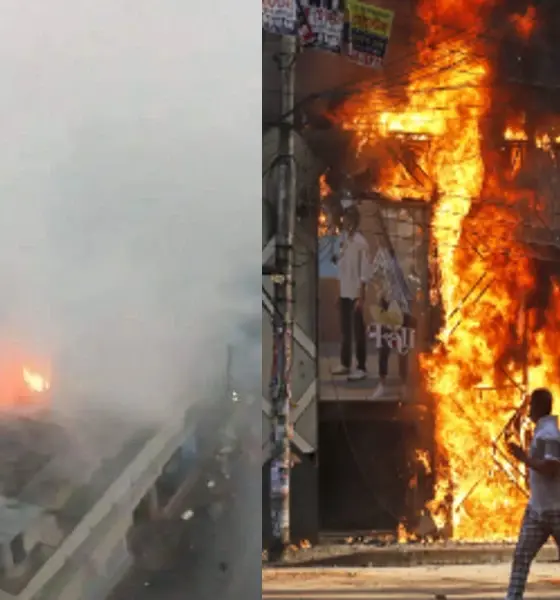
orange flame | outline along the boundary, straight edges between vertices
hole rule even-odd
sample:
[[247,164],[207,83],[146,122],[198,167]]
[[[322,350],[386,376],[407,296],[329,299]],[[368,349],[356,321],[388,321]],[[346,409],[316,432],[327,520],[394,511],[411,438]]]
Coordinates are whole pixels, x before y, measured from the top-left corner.
[[[356,132],[358,152],[367,145],[395,132],[410,132],[416,136],[432,136],[431,144],[419,155],[418,165],[438,189],[439,201],[435,210],[433,229],[438,248],[440,267],[445,287],[441,291],[447,313],[453,309],[457,297],[459,274],[454,271],[454,252],[459,240],[463,220],[470,210],[472,200],[477,197],[482,187],[484,171],[480,148],[479,122],[488,107],[488,99],[482,85],[488,73],[488,67],[481,59],[473,58],[469,43],[462,40],[443,44],[420,55],[430,66],[423,69],[422,74],[408,86],[408,104],[398,112],[382,110],[392,102],[381,92],[367,92],[352,115],[346,115],[343,126]],[[386,194],[398,198],[404,195],[429,199],[432,190],[420,187],[411,181],[401,164],[396,169],[391,165],[383,174],[381,188]]]
[[50,388],[50,382],[44,377],[40,374],[25,367],[23,367],[22,374],[24,382],[30,391],[37,393],[42,393],[48,391]]
[[323,202],[332,192],[330,187],[326,180],[326,176],[324,173],[319,179],[319,189],[320,197],[322,201],[320,207],[319,215],[318,232],[319,238],[329,234],[331,227],[330,221]]
[[424,450],[417,449],[415,453],[416,462],[423,467],[424,471],[426,475],[430,475],[431,471],[430,456],[428,451]]
[[331,189],[326,180],[326,176],[327,175],[323,174],[320,176],[319,183],[319,188],[320,196],[321,198],[325,198],[327,196],[331,193]]
[[520,128],[513,126],[508,126],[504,133],[504,139],[511,141],[527,141],[528,137],[524,130]]
[[[508,125],[504,132],[504,139],[508,141],[520,141],[525,142],[529,140],[529,137],[525,131],[524,127],[517,125]],[[551,150],[553,144],[557,144],[560,143],[560,136],[553,136],[547,132],[543,132],[536,135],[534,139],[535,145],[536,147],[547,151]]]
[[[504,429],[519,406],[528,385],[536,387],[559,377],[554,340],[560,329],[560,288],[556,285],[544,326],[536,330],[534,315],[525,315],[525,298],[535,285],[532,265],[516,235],[521,220],[515,205],[520,195],[503,191],[484,169],[483,126],[490,103],[490,63],[481,54],[475,36],[484,30],[483,10],[492,7],[495,0],[421,0],[418,12],[429,27],[428,39],[419,49],[419,66],[411,73],[404,103],[400,104],[385,91],[375,88],[347,102],[338,115],[344,128],[354,132],[356,152],[367,158],[368,154],[384,158],[385,169],[378,184],[380,191],[398,200],[406,195],[434,202],[432,233],[436,245],[441,284],[439,290],[445,321],[435,348],[420,361],[426,386],[434,399],[436,418],[436,495],[428,507],[438,526],[452,525],[453,537],[476,540],[505,539],[515,535],[526,500],[525,473],[510,459],[505,444]],[[470,33],[440,42],[438,36],[443,25],[458,27]],[[522,128],[510,127],[504,133],[505,139],[520,140],[528,139]],[[403,141],[415,143],[413,160],[408,160]],[[527,329],[518,326],[522,315],[532,323]]]

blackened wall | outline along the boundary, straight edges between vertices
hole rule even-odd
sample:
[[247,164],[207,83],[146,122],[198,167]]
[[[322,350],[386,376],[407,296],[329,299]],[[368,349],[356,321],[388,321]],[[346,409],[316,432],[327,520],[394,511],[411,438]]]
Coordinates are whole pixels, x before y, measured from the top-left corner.
[[434,455],[433,424],[428,408],[421,405],[404,406],[397,402],[321,402],[319,413],[319,459],[320,463],[319,496],[320,527],[322,531],[349,532],[360,530],[396,531],[398,524],[404,522],[413,525],[425,503],[431,498],[433,482],[424,468],[415,458],[416,450],[423,449]]
[[496,49],[495,64],[496,81],[498,86],[511,86],[508,101],[513,104],[514,108],[527,110],[529,119],[532,113],[556,112],[558,108],[560,85],[560,35],[560,3],[547,1],[536,2],[532,3],[536,11],[535,25],[532,33],[526,40],[519,36],[511,22],[512,15],[525,13],[530,3],[515,1],[505,3],[497,10],[493,20],[493,26],[488,35],[488,42],[491,47]]

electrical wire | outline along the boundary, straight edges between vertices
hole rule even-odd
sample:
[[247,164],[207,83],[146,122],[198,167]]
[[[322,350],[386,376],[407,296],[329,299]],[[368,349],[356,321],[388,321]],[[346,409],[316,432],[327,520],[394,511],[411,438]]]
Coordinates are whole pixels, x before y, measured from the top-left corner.
[[[439,249],[448,248],[473,250],[473,242],[466,243],[463,238],[467,230],[469,235],[475,238],[475,243],[486,246],[490,243],[494,243],[497,247],[484,249],[477,246],[480,258],[488,260],[496,256],[506,256],[519,258],[528,255],[522,239],[517,239],[509,232],[499,235],[485,231],[469,230],[467,222],[471,221],[478,226],[486,226],[492,230],[499,226],[512,226],[512,219],[502,219],[490,216],[484,218],[447,211],[440,211],[449,215],[462,216],[463,220],[460,228],[436,226],[432,224],[427,225],[413,224],[422,228],[426,235],[448,233],[453,234],[460,233],[460,239],[458,243],[450,243],[438,242]],[[318,257],[315,252],[308,250],[301,250],[300,256],[304,256],[303,262],[295,263],[295,268],[302,268],[306,266],[317,257],[319,264],[333,251],[335,241],[333,236],[329,236],[329,245],[320,250]],[[410,225],[409,221],[405,218],[396,217],[388,217],[389,222],[400,224]],[[409,237],[392,233],[390,237],[395,240],[409,241]],[[506,246],[514,246],[499,248],[500,244]],[[362,213],[367,219],[368,212]],[[371,231],[371,235],[377,235],[375,231]],[[395,202],[396,209],[399,203]]]
[[[425,70],[420,77],[411,78],[409,75],[410,71],[410,64],[407,64],[406,75],[406,81],[402,81],[407,85],[426,79],[431,79],[445,71],[452,69],[456,69],[461,63],[467,60],[472,60],[472,55],[467,55],[465,56],[461,56],[459,60],[453,63],[444,65],[438,68],[434,71],[429,70],[430,67],[424,67]],[[325,92],[327,94],[337,89],[346,88],[348,84],[346,82]],[[390,81],[383,81],[384,89],[390,88]],[[278,120],[277,124],[279,124],[289,115],[285,115]],[[318,97],[322,94],[317,95],[313,95],[307,98],[311,101],[314,97]],[[430,90],[426,88],[421,92],[426,93]],[[293,110],[297,110],[299,103],[297,103]]]
[[[446,24],[436,24],[437,32],[451,32],[448,37],[436,38],[429,40],[433,46],[448,44],[452,41],[469,41],[470,45],[475,41],[491,42],[497,44],[502,44],[504,39],[500,31],[495,32],[496,35],[491,34],[489,27],[484,27],[479,30],[475,28],[463,28]],[[275,121],[268,124],[267,128],[278,126],[294,113],[301,109],[305,104],[337,92],[343,91],[351,86],[364,84],[364,77],[360,76],[347,81],[322,92],[310,94],[297,102],[293,109],[283,114]],[[415,50],[409,54],[395,57],[395,60],[386,62],[385,67],[394,71],[394,67],[401,63],[406,62],[405,74],[411,73],[410,59],[418,55],[418,49],[415,45]],[[477,58],[486,61],[488,56],[474,52],[471,48],[470,59]],[[413,14],[412,16],[421,25],[428,26],[421,18]],[[371,85],[382,84],[387,86],[387,81],[384,82],[381,77]],[[546,4],[546,0],[542,4]]]
[[[308,103],[319,99],[328,97],[357,85],[363,85],[365,82],[365,71],[364,75],[348,80],[321,92],[311,94],[303,98],[297,102],[292,109],[283,114],[275,121],[268,125],[265,130],[279,125],[294,113],[298,111]],[[393,61],[386,63],[385,68],[392,69],[397,65],[401,63],[406,63],[406,71],[400,74],[402,76],[410,72],[410,59],[414,57],[417,53],[417,48],[408,55],[401,55]],[[437,43],[447,43],[457,36],[456,31],[447,38]],[[463,34],[467,36],[471,35],[470,30],[464,30]]]
[[[420,77],[412,79],[407,75],[410,73],[410,63],[407,67],[407,74],[406,85],[426,79],[434,78],[443,71],[451,69],[455,69],[463,62],[473,60],[473,54],[469,54],[461,57],[457,62],[439,67],[434,71],[424,71]],[[428,87],[414,91],[416,93],[427,93],[444,89],[440,87]],[[469,31],[467,30],[459,30],[449,37],[447,41],[448,42],[452,40],[457,41],[457,32],[459,32],[463,35]],[[492,218],[493,224],[500,223],[506,224],[506,220],[503,221]],[[390,89],[390,83],[386,78],[384,82],[385,87]],[[437,232],[441,234],[445,229],[438,226]],[[492,119],[494,115],[487,115],[482,118],[485,119]],[[469,218],[469,215],[454,215],[459,216],[463,219]],[[494,240],[505,241],[510,241],[506,238],[501,239],[497,238],[493,238]],[[452,233],[456,233],[456,229],[451,228],[447,229]],[[483,86],[464,86],[473,88]],[[476,222],[480,223],[481,220],[479,216]],[[368,109],[368,111],[371,115],[371,105]],[[485,235],[485,239],[489,241],[489,236]],[[307,262],[297,266],[299,267],[304,266]],[[488,39],[491,39],[485,35],[481,37]],[[486,60],[486,57],[481,57],[479,58]],[[400,60],[404,60],[404,57],[400,57]],[[441,107],[442,110],[446,110],[445,107]],[[476,59],[477,55],[474,55],[474,59]],[[475,235],[483,235],[476,233],[475,231]],[[499,41],[495,39],[492,41]],[[446,121],[451,119],[446,119]]]
[[[471,46],[474,40],[481,39],[497,43],[501,43],[504,39],[490,36],[487,29],[477,33],[470,29],[454,28],[446,25],[444,26],[439,26],[439,30],[451,30],[452,32],[448,37],[432,40],[431,43],[436,46],[449,44],[451,42],[468,41]],[[392,71],[392,82],[394,87],[400,83],[406,86],[408,82],[402,78],[408,76],[411,70],[411,59],[418,55],[418,48],[416,47],[411,53],[398,56],[394,61],[390,61],[385,64],[385,68]],[[365,85],[364,77],[360,76],[333,87],[320,93],[312,94],[300,100],[292,110],[280,116],[278,120],[269,126],[274,126],[281,123],[294,112],[298,110],[306,103],[324,97],[328,97],[331,93],[339,92],[355,85]],[[475,52],[471,49],[467,58],[472,61],[474,59],[487,61],[487,56]],[[391,87],[391,78],[380,78],[376,81],[370,83],[370,85],[382,84],[386,89]],[[395,66],[405,62],[405,68],[402,73],[397,73],[395,78]],[[417,62],[414,66],[428,68],[430,67]],[[434,76],[438,73],[432,73],[428,72],[426,76]]]

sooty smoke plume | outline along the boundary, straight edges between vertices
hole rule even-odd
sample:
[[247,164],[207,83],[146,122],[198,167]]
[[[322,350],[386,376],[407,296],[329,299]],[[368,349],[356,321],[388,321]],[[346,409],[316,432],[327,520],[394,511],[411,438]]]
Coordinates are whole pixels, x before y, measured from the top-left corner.
[[0,65],[4,86],[0,101],[2,139],[0,165],[0,344],[52,369],[53,398],[66,409],[119,407],[133,418],[159,418],[173,401],[197,398],[197,389],[223,371],[225,346],[240,321],[259,313],[258,288],[240,285],[257,266],[258,178],[251,189],[244,178],[248,156],[254,156],[256,174],[259,155],[257,136],[245,135],[251,119],[260,112],[259,79],[238,81],[235,65],[256,59],[251,44],[225,27],[219,36],[206,37],[208,15],[199,4],[171,0],[70,3],[66,0],[7,0],[0,21]]

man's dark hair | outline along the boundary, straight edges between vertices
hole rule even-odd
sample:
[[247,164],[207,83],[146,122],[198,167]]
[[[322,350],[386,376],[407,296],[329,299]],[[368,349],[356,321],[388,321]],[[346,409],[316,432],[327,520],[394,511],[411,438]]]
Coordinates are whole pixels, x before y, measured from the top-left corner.
[[549,415],[552,411],[553,398],[551,392],[546,388],[538,388],[533,391],[530,399],[532,408],[536,411],[543,416]]

